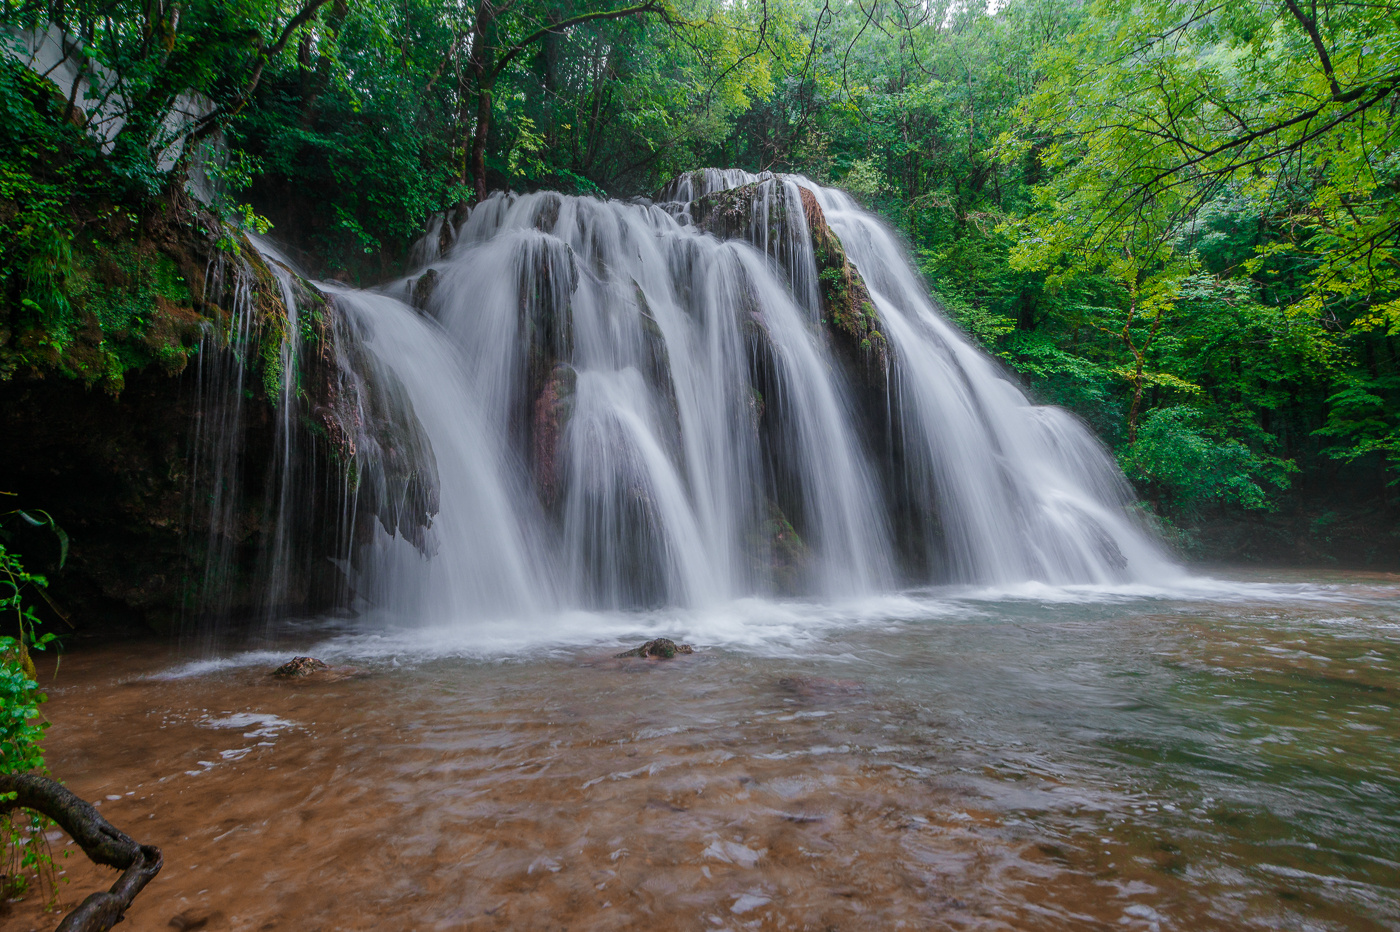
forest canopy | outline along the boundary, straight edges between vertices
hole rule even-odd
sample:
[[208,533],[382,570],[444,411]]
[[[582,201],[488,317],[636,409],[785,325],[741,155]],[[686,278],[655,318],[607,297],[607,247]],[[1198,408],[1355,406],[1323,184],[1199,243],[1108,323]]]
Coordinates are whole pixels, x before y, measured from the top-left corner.
[[[902,233],[947,313],[1045,400],[1067,406],[1092,424],[1157,513],[1186,525],[1218,509],[1269,512],[1309,495],[1323,524],[1336,503],[1392,509],[1400,480],[1400,5],[1395,2],[1014,0],[999,4],[870,0],[217,0],[80,0],[35,4],[4,0],[8,42],[17,47],[24,30],[56,29],[72,62],[103,90],[101,101],[54,100],[8,60],[0,83],[7,130],[0,148],[0,245],[6,301],[41,314],[71,229],[63,205],[79,196],[132,204],[170,184],[207,139],[228,146],[213,172],[227,218],[272,230],[336,276],[366,279],[396,272],[434,214],[456,215],[492,191],[544,189],[619,197],[653,194],[673,174],[704,165],[793,172],[848,189]],[[193,99],[183,124],[169,117]]]

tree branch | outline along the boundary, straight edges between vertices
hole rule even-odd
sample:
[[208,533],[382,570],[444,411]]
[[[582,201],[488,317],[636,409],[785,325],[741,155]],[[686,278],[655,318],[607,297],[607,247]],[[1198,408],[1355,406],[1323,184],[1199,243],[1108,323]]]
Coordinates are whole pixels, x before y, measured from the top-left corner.
[[121,921],[137,895],[160,872],[163,862],[159,847],[139,844],[106,821],[96,809],[56,781],[36,774],[0,775],[0,815],[19,808],[35,811],[53,820],[74,839],[94,863],[123,870],[122,874],[107,892],[91,894],[59,924],[57,932],[106,932]]
[[649,13],[665,13],[664,7],[656,0],[649,0],[634,6],[582,14],[541,27],[513,45],[500,56],[491,72],[491,79],[497,77],[514,58],[525,51],[529,46],[552,33],[558,33],[574,26],[593,21],[601,21],[617,19]]
[[1283,0],[1286,6],[1308,35],[1317,53],[1325,75],[1328,79],[1334,97],[1340,97],[1342,93],[1340,86],[1335,76],[1332,64],[1327,51],[1317,30],[1315,20],[1305,15],[1294,0]]

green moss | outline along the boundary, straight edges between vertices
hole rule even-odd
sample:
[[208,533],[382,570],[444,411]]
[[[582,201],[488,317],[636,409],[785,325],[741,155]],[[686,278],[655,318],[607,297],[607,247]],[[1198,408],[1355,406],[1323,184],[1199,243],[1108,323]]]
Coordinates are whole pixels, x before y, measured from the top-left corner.
[[59,310],[12,320],[18,332],[9,360],[11,371],[23,367],[41,372],[50,369],[115,393],[121,391],[127,373],[155,364],[172,373],[182,370],[197,341],[198,329],[190,291],[173,259],[152,246],[138,240],[124,227],[119,236],[89,235],[71,244],[68,265],[59,284],[63,300]]

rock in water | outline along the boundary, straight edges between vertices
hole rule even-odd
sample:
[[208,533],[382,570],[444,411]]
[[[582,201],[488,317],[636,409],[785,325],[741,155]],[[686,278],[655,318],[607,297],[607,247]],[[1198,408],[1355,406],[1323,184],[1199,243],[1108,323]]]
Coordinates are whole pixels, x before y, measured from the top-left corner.
[[329,665],[317,659],[306,656],[298,656],[275,670],[271,675],[279,677],[303,677],[313,673],[330,669]]
[[616,655],[619,658],[637,657],[646,658],[672,659],[678,654],[694,654],[693,648],[689,645],[684,644],[678,645],[672,640],[664,638],[659,638],[647,642],[639,647]]

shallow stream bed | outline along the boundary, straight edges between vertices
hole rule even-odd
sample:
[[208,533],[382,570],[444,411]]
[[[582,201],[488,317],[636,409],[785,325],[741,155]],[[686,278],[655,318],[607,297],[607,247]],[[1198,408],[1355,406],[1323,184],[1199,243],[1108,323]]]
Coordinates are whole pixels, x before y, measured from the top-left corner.
[[[1232,582],[1198,582],[1174,589],[927,592],[842,606],[746,602],[702,612],[570,617],[465,629],[396,629],[368,620],[292,624],[271,645],[217,653],[128,644],[73,651],[46,681],[50,769],[132,836],[163,847],[166,867],[129,913],[127,928],[232,930],[487,929],[1400,929],[1400,578],[1361,575],[1236,577]],[[70,906],[113,879],[71,847],[60,895]],[[312,654],[361,675],[280,681],[267,673],[292,654]],[[614,659],[613,654],[659,634],[694,643],[697,653],[670,661]],[[0,906],[4,929],[51,929],[58,920],[31,900]]]

